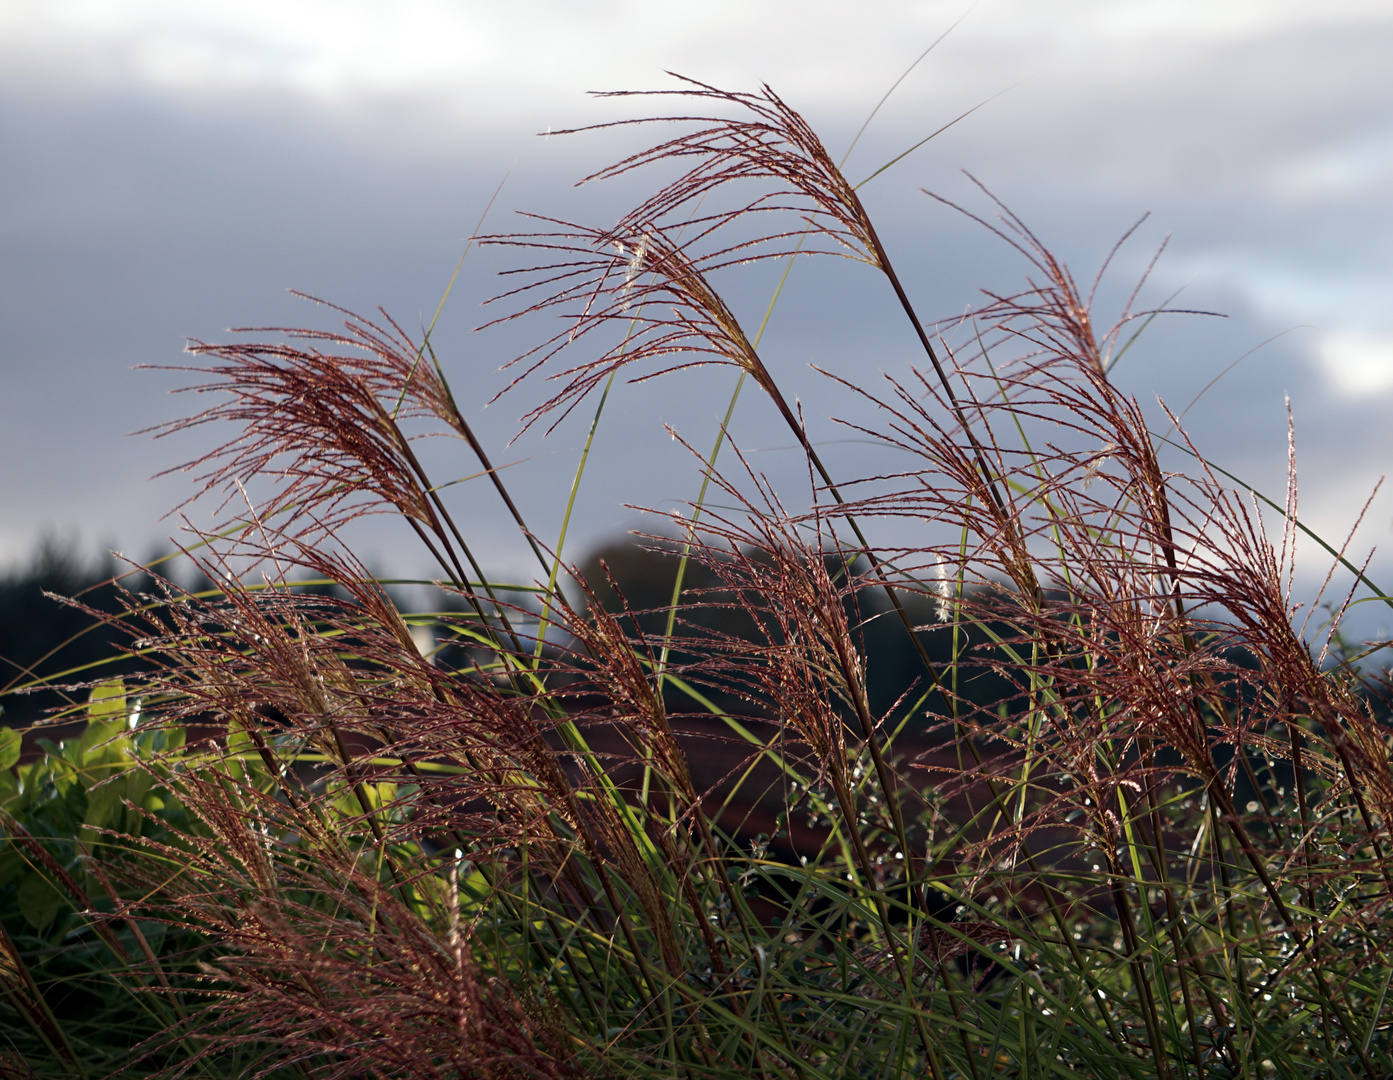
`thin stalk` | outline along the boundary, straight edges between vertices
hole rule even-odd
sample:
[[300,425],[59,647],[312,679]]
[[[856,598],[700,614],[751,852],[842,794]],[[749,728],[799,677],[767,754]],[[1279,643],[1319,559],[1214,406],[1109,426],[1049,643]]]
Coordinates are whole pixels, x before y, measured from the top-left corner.
[[559,532],[554,558],[551,562],[538,629],[534,655],[540,659],[544,646],[546,633],[550,626],[550,617],[565,543],[574,506],[598,426],[617,373],[613,371],[610,375],[603,389],[588,431],[573,479]]

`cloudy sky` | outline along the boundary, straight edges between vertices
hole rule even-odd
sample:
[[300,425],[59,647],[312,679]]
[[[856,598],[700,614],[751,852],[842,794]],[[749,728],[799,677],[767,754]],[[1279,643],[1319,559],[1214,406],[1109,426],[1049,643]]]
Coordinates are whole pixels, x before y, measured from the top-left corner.
[[[979,177],[1086,279],[1127,226],[1152,214],[1117,263],[1113,303],[1169,235],[1151,294],[1228,315],[1158,325],[1117,371],[1127,390],[1181,409],[1218,374],[1247,354],[1185,417],[1192,436],[1216,462],[1276,495],[1284,482],[1287,395],[1295,416],[1304,520],[1340,538],[1393,454],[1393,8],[1384,0],[922,0],[702,0],[694,4],[335,0],[0,0],[0,561],[21,560],[45,532],[146,556],[179,526],[160,517],[189,493],[188,477],[148,478],[208,445],[127,434],[190,411],[196,402],[166,394],[188,378],[133,366],[181,363],[185,339],[224,340],[230,326],[332,324],[288,288],[369,312],[379,303],[410,329],[429,321],[493,191],[503,185],[485,228],[508,229],[521,209],[609,224],[639,189],[571,186],[575,179],[642,144],[635,134],[538,138],[537,133],[620,117],[619,107],[584,91],[665,87],[669,70],[737,90],[768,83],[810,120],[837,156],[900,73],[957,19],[962,21],[895,91],[854,151],[847,170],[857,180],[963,112],[983,107],[869,184],[863,194],[924,312],[949,317],[987,288],[1013,288],[1024,269],[1005,247],[918,191],[927,187],[980,212],[991,209],[962,172]],[[695,469],[662,425],[707,446],[730,392],[730,373],[715,370],[656,386],[622,387],[602,422],[571,543],[574,554],[638,523],[625,502],[671,508],[695,494]],[[551,330],[546,325],[475,334],[509,255],[474,250],[443,309],[435,335],[449,374],[542,534],[554,534],[589,416],[506,449],[524,398],[483,405],[506,380],[498,366]],[[871,283],[798,266],[770,325],[765,349],[848,474],[874,466],[864,446],[834,443],[838,396],[805,367],[811,362],[857,377],[906,371],[912,345]],[[736,433],[761,468],[798,480],[793,456],[756,404],[742,405]],[[484,493],[460,487],[483,556],[504,570],[525,565]],[[1393,501],[1375,502],[1358,548],[1389,544]],[[384,567],[409,560],[385,531],[365,537],[366,554]],[[755,275],[741,289],[757,322],[774,281]]]

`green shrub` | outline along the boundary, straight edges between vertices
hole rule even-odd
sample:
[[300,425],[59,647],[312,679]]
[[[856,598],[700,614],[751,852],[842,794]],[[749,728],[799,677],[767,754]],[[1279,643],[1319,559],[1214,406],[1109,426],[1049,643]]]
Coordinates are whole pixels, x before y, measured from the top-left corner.
[[[169,987],[168,977],[190,971],[210,943],[194,934],[172,932],[164,922],[110,917],[117,906],[136,898],[113,881],[106,868],[143,843],[162,844],[198,828],[163,781],[163,760],[178,756],[185,734],[178,728],[139,728],[140,702],[127,698],[121,679],[96,684],[83,711],[84,727],[79,735],[57,742],[38,739],[39,755],[21,764],[21,733],[0,728],[0,826],[6,839],[0,849],[0,966],[4,975],[0,1006],[6,1049],[21,1056],[39,1076],[143,1075],[172,1059],[166,1050],[145,1056],[141,1043],[168,1033],[187,1012],[178,997],[141,992],[152,986]],[[183,1058],[188,1047],[174,1048],[174,1057]]]

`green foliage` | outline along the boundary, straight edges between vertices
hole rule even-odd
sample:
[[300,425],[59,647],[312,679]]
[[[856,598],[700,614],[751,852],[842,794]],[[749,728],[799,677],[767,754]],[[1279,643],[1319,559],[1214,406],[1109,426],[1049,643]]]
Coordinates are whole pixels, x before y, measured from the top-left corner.
[[183,732],[139,728],[139,702],[128,700],[122,680],[114,678],[91,688],[82,735],[56,743],[39,738],[39,754],[21,763],[21,733],[0,728],[0,966],[5,969],[5,993],[0,998],[0,1025],[7,1034],[7,1044],[40,1076],[101,1076],[121,1067],[127,1075],[143,1075],[157,1066],[137,1067],[139,1043],[177,1022],[178,1004],[140,991],[158,981],[157,973],[188,967],[205,943],[187,934],[173,933],[161,922],[110,917],[122,898],[109,873],[140,841],[163,843],[193,823],[155,771],[140,766],[182,747]]

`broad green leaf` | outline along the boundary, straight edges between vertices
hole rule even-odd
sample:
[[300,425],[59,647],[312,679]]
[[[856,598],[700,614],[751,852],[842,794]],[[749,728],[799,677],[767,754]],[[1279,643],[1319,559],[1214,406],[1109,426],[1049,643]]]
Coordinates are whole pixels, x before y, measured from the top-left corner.
[[116,823],[123,811],[122,799],[125,794],[125,784],[118,778],[88,792],[88,804],[83,823],[95,829],[110,828]]
[[236,754],[254,753],[256,748],[253,739],[244,725],[239,721],[234,721],[229,724],[227,739],[227,747],[230,752]]
[[0,887],[7,885],[12,881],[18,878],[28,870],[28,865],[21,854],[7,842],[0,846]]
[[127,715],[127,704],[123,680],[118,678],[106,681],[93,687],[90,693],[87,712],[90,722],[106,722],[117,718],[124,725]]
[[397,785],[389,782],[369,783],[362,785],[369,805],[372,810],[376,811],[391,803],[397,793]]
[[[143,770],[135,769],[126,774],[124,794],[134,806],[142,806],[154,782],[153,777]],[[132,827],[138,831],[138,826]]]
[[22,737],[19,732],[12,728],[0,727],[0,769],[8,770],[17,764],[20,756],[22,741]]
[[94,686],[89,697],[88,710],[88,725],[78,745],[83,762],[97,750],[101,759],[119,758],[123,755],[118,747],[106,745],[126,731],[127,715],[127,702],[123,680],[113,679]]
[[327,786],[332,798],[330,804],[339,815],[345,817],[355,817],[361,815],[362,808],[353,791],[341,781],[336,781]]
[[43,782],[44,767],[44,760],[40,759],[20,766],[14,771],[20,790],[20,798],[19,805],[10,808],[12,813],[17,813],[21,807],[28,805],[34,799],[36,790]]
[[265,773],[256,745],[250,733],[240,721],[231,721],[228,726],[227,745],[229,753],[224,762],[224,767],[233,779],[254,782]]
[[54,885],[50,883],[46,877],[39,873],[31,873],[18,888],[17,901],[21,913],[27,922],[37,931],[42,931],[50,925],[61,907],[63,898]]
[[182,727],[164,727],[156,728],[143,727],[135,729],[134,738],[138,753],[142,756],[181,749],[186,743],[186,730]]

